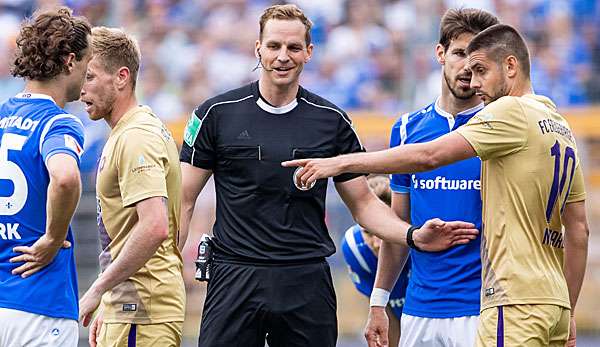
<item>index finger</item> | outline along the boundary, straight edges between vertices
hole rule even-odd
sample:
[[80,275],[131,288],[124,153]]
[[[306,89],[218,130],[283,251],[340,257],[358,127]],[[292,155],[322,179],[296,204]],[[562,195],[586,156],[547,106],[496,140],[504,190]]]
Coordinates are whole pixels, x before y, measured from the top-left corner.
[[17,246],[13,248],[13,252],[28,253],[32,252],[31,251],[31,247],[25,246]]
[[284,167],[303,167],[308,163],[309,159],[297,159],[295,160],[285,161],[280,164]]
[[460,221],[451,221],[449,222],[445,222],[446,226],[448,226],[453,229],[472,229],[476,230],[475,227],[476,226],[472,223]]

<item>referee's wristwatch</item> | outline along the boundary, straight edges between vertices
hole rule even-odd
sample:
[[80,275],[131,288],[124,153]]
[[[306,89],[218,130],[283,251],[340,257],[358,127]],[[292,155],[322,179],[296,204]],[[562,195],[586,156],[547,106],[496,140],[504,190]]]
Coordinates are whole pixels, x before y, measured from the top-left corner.
[[414,249],[418,251],[423,251],[415,244],[413,236],[414,231],[418,230],[421,227],[412,225],[407,229],[406,240],[409,247]]

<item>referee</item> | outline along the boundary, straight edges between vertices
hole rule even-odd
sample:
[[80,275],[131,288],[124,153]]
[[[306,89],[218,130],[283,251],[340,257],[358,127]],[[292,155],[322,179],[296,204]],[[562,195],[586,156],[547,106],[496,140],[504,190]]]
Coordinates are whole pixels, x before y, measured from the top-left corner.
[[[310,60],[313,48],[310,39],[311,23],[296,5],[276,5],[266,9],[260,20],[260,36],[256,43],[256,55],[263,70],[258,81],[210,99],[196,109],[187,125],[181,154],[183,187],[182,220],[179,248],[184,246],[196,199],[210,177],[214,172],[217,200],[216,222],[213,228],[214,261],[202,318],[199,346],[206,347],[226,346],[263,347],[266,339],[270,346],[335,346],[337,337],[336,300],[329,267],[325,259],[336,251],[325,224],[325,199],[328,180],[320,180],[313,186],[299,186],[294,179],[294,169],[280,167],[284,160],[317,157],[327,157],[364,150],[347,115],[333,104],[299,86],[298,79],[305,63]],[[369,190],[363,174],[343,174],[333,178],[338,191],[356,219],[365,227],[381,237],[406,244],[408,224],[397,218],[394,213]],[[475,238],[476,231],[470,223],[429,221],[415,234],[415,245],[429,249],[442,249]]]

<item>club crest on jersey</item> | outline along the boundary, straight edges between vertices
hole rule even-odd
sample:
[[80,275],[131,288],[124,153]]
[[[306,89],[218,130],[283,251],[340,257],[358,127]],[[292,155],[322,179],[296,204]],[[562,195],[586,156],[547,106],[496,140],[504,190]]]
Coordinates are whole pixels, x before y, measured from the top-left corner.
[[494,118],[493,114],[489,113],[479,113],[474,116],[475,117],[481,121],[487,128],[492,129],[493,129],[493,127],[490,123],[490,121]]
[[184,141],[187,145],[191,147],[194,143],[201,128],[202,121],[195,115],[195,112],[192,112],[191,116],[187,123],[184,134]]

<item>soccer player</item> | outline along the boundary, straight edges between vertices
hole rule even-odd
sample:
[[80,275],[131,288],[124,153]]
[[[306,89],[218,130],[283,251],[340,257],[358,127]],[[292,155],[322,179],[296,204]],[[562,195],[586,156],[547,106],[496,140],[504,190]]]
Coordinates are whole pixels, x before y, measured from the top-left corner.
[[[480,305],[481,271],[480,250],[480,238],[473,242],[436,253],[410,251],[412,266],[401,322],[402,330],[401,345],[426,347],[447,346],[459,346],[472,347],[475,341]],[[412,113],[403,115],[392,128],[390,147],[413,143],[426,142],[446,134],[462,126],[477,112],[484,108],[481,99],[470,86],[471,72],[467,69],[466,48],[473,36],[488,27],[498,23],[497,17],[483,10],[462,8],[448,10],[441,19],[439,43],[436,47],[436,58],[442,67],[441,82],[441,94],[436,101]],[[480,158],[471,158],[460,162],[422,173],[392,175],[392,207],[400,217],[418,225],[433,217],[445,219],[465,219],[481,229]],[[375,292],[383,292],[387,297],[405,261],[408,249],[400,245],[384,241],[381,247]],[[372,305],[365,335],[371,346],[381,338],[385,341],[387,322],[384,308],[385,302]]]
[[11,71],[12,75],[26,79],[24,91],[0,105],[0,346],[76,346],[78,341],[77,310],[77,279],[73,247],[73,234],[69,225],[80,197],[81,185],[79,166],[84,140],[82,121],[64,111],[65,103],[78,99],[91,51],[89,38],[90,26],[86,18],[73,16],[70,9],[62,7],[37,13],[22,24],[17,40],[16,54]]
[[[477,34],[467,46],[468,66],[472,72],[471,85],[487,106],[464,126],[431,142],[401,146],[383,151],[325,159],[311,159],[283,164],[305,166],[298,178],[300,184],[309,184],[316,179],[347,172],[407,172],[424,171],[476,156],[482,159],[483,236],[482,243],[482,279],[481,314],[477,340],[477,346],[564,346],[569,335],[569,320],[574,329],[574,311],[584,275],[587,256],[588,230],[585,212],[585,195],[582,172],[574,138],[568,123],[557,111],[553,102],[546,97],[533,94],[530,79],[530,65],[528,49],[520,34],[511,26],[497,24]],[[574,345],[575,332],[572,328],[569,343]]]
[[[199,342],[200,347],[228,346],[263,347],[266,339],[270,346],[335,346],[337,337],[336,304],[329,267],[324,258],[334,253],[335,248],[325,225],[325,201],[327,179],[308,186],[296,185],[293,169],[281,167],[280,162],[287,159],[334,155],[362,151],[362,147],[347,115],[336,106],[301,87],[298,80],[304,65],[310,60],[313,49],[310,39],[311,22],[296,5],[276,5],[265,9],[260,20],[260,34],[255,46],[256,57],[263,68],[258,81],[207,100],[193,112],[186,128],[181,154],[183,181],[183,198],[180,248],[184,245],[196,198],[214,171],[217,200],[216,221],[214,227],[214,260],[204,307]],[[363,174],[350,174],[334,177],[335,186],[357,221],[376,235],[405,243],[409,225],[400,219],[370,191]],[[423,226],[416,241],[418,245],[430,250],[441,250],[455,244],[467,242],[478,234],[471,223],[432,221]]]
[[[345,232],[341,245],[342,252],[348,268],[350,276],[357,290],[369,298],[374,287],[375,277],[382,240],[357,224],[355,224]],[[385,311],[389,320],[388,340],[391,346],[398,346],[400,335],[400,320],[404,304],[410,269],[411,264],[407,263],[395,284],[390,292],[389,301],[385,307]],[[377,197],[389,206],[391,202],[392,191],[390,189],[390,180],[386,176],[380,175],[367,177],[369,187]]]
[[99,259],[102,273],[80,300],[80,317],[85,327],[89,324],[91,316],[102,300],[100,312],[90,327],[89,340],[91,346],[180,346],[185,306],[185,293],[182,272],[182,258],[177,246],[180,213],[181,179],[177,147],[170,133],[149,107],[138,105],[135,89],[140,63],[140,51],[135,39],[119,29],[96,27],[92,31],[93,58],[89,64],[85,83],[80,95],[92,120],[104,119],[112,129],[100,159],[96,185],[99,231],[102,249]]

